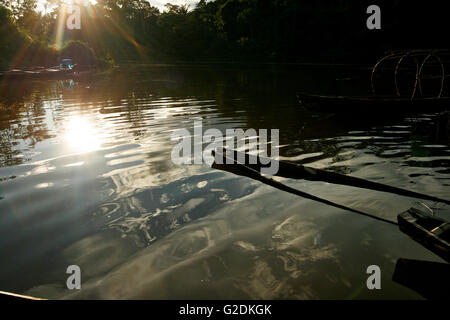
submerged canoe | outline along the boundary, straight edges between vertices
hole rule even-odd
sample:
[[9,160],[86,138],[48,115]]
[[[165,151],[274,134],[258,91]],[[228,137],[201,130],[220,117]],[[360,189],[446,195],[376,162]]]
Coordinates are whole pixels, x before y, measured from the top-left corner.
[[[248,177],[289,193],[325,204],[396,225],[398,224],[400,230],[429,250],[433,252],[450,263],[450,222],[424,213],[418,209],[412,208],[398,215],[397,219],[398,223],[329,201],[290,187],[280,182],[260,174],[260,170],[263,166],[262,163],[268,163],[267,158],[251,155],[233,150],[220,149],[213,152],[215,160],[211,168],[227,171],[239,175]],[[286,162],[279,161],[271,159],[277,161],[279,169],[276,176],[288,178],[319,181],[385,192],[445,203],[449,205],[450,201],[408,190],[398,188],[357,178]]]
[[[309,167],[291,162],[272,159],[265,157],[252,155],[244,152],[224,148],[214,151],[215,161],[212,167],[219,169],[235,173],[236,174],[245,176],[248,172],[248,168],[260,172],[262,167],[266,167],[269,162],[277,162],[278,171],[274,176],[293,179],[301,179],[311,181],[319,181],[336,184],[371,190],[391,193],[403,196],[444,203],[450,205],[450,200],[437,197],[410,190],[405,189],[383,184],[352,176],[341,174],[335,172]],[[227,159],[237,159],[236,163],[234,162],[227,163]]]
[[418,98],[412,99],[408,97],[386,96],[334,96],[299,93],[297,96],[300,103],[304,106],[311,109],[336,112],[343,111],[361,111],[365,112],[369,111],[388,110],[392,112],[399,111],[403,112],[408,111],[415,111],[422,110],[426,111],[435,110],[445,110],[450,109],[450,97],[440,97]]

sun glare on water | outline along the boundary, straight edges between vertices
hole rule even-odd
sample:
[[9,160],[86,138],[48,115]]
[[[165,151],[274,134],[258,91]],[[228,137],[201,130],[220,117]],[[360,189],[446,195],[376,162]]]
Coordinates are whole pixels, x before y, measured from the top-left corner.
[[102,143],[100,135],[98,131],[96,131],[91,122],[85,118],[79,117],[75,117],[70,119],[66,127],[65,134],[65,142],[70,149],[76,152],[82,152],[82,153],[94,151],[100,149]]

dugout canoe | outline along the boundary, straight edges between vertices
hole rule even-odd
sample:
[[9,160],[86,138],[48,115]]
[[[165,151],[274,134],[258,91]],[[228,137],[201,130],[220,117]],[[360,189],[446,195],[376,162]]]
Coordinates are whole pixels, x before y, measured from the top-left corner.
[[346,96],[322,95],[303,93],[297,93],[299,103],[307,109],[321,111],[344,112],[346,111],[351,112],[355,111],[366,112],[376,112],[382,110],[391,112],[426,111],[446,110],[450,109],[450,97],[432,97],[416,98],[392,96]]

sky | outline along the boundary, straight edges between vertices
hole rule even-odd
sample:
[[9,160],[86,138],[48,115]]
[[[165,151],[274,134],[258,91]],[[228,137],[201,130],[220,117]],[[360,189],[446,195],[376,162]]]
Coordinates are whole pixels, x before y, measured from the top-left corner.
[[[179,5],[188,4],[192,6],[199,1],[197,0],[149,0],[149,1],[153,7],[154,6],[160,9],[161,11],[164,10],[164,6],[167,2],[168,3]],[[38,10],[42,11],[44,8],[43,2],[44,3],[48,0],[39,0]],[[94,0],[89,0],[92,2],[97,2]]]
[[150,0],[151,5],[157,7],[161,10],[163,10],[166,3],[170,3],[172,4],[179,5],[188,4],[192,6],[198,2],[198,0]]

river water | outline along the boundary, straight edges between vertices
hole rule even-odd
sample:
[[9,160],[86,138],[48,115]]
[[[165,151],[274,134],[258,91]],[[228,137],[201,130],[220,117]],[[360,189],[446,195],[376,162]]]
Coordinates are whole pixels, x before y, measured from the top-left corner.
[[[391,280],[398,258],[443,261],[411,240],[394,226],[288,194],[248,178],[213,169],[206,165],[177,165],[171,160],[172,132],[177,129],[193,130],[194,121],[202,121],[204,128],[280,129],[280,159],[372,180],[444,198],[450,195],[450,149],[447,129],[438,113],[391,115],[365,112],[358,114],[323,113],[304,109],[297,103],[296,92],[345,93],[363,90],[368,86],[365,78],[356,78],[345,68],[282,66],[226,66],[141,65],[121,67],[107,73],[82,79],[6,82],[1,83],[0,101],[0,290],[27,294],[45,298],[98,299],[421,299],[419,294]],[[284,183],[301,190],[390,220],[417,203],[415,199],[318,182],[279,179]],[[66,286],[68,265],[79,265],[82,271],[82,290],[70,291]],[[381,290],[368,290],[366,268],[377,264],[381,270]],[[427,202],[438,214],[448,218],[450,210],[445,206]]]

